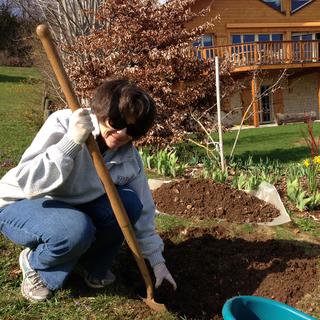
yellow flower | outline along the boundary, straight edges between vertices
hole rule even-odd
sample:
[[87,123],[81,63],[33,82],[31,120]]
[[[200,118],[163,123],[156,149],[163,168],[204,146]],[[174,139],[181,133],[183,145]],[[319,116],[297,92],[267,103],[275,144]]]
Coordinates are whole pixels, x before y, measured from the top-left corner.
[[320,164],[320,156],[315,156],[313,159],[313,163],[316,164]]
[[311,160],[307,159],[306,160],[305,159],[303,163],[305,167],[309,167],[310,165],[310,161]]

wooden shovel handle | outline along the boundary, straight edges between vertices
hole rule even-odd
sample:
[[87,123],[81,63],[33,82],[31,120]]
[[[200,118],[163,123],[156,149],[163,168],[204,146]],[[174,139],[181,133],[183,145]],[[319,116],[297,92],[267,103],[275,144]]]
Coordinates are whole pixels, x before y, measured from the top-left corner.
[[[118,193],[116,188],[105,165],[104,160],[100,152],[97,144],[92,134],[91,134],[86,142],[87,147],[91,155],[95,168],[100,179],[103,184],[104,188],[109,199],[116,218],[125,238],[127,243],[131,250],[137,263],[146,285],[147,293],[146,303],[152,307],[154,292],[151,277],[137,242],[134,231]],[[80,105],[73,89],[70,81],[66,73],[58,53],[54,44],[49,30],[47,26],[42,24],[37,27],[36,32],[43,45],[44,49],[69,106],[73,112],[78,109]],[[147,302],[151,301],[151,305]]]

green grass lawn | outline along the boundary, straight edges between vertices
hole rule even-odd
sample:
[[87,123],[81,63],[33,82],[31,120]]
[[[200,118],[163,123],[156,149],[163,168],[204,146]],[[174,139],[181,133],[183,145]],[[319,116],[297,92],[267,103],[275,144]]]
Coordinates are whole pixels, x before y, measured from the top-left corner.
[[[241,131],[235,151],[235,156],[245,159],[250,155],[256,160],[262,158],[278,159],[279,161],[284,163],[300,161],[310,156],[310,151],[304,138],[304,136],[308,137],[307,129],[307,125],[303,123],[293,124],[271,127],[255,128],[245,129]],[[235,131],[225,132],[223,136],[224,147],[226,156],[230,154],[237,132]],[[320,122],[314,122],[313,127],[313,131],[316,137],[319,137],[320,133]],[[218,139],[216,134],[214,139]]]
[[30,68],[18,68],[0,67],[0,125],[1,129],[0,140],[0,177],[4,174],[7,168],[17,163],[22,153],[32,140],[41,125],[42,117],[42,108],[41,104],[43,88],[40,76],[36,69]]
[[[240,132],[234,152],[234,159],[246,160],[250,156],[255,163],[266,159],[277,160],[281,163],[286,164],[294,162],[299,162],[311,156],[310,150],[305,139],[309,137],[307,124],[303,123],[285,125],[255,128],[243,128]],[[200,143],[203,147],[201,147],[192,142],[186,140],[176,144],[178,155],[183,162],[194,161],[190,155],[193,154],[196,160],[198,158],[207,157],[206,152],[204,147],[208,147],[205,143]],[[227,160],[229,159],[238,131],[232,130],[223,133],[224,156]],[[320,145],[319,136],[320,138],[320,122],[313,122],[313,134]],[[212,135],[215,142],[219,141],[218,133]],[[208,148],[214,152],[214,147],[209,144]],[[196,141],[198,139],[191,138]]]

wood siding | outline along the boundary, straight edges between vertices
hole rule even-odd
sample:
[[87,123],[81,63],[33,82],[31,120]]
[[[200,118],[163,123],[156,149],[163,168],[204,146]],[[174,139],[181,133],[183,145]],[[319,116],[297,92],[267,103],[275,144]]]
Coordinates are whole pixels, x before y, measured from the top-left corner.
[[[248,33],[284,33],[284,40],[291,40],[291,32],[320,32],[320,0],[315,0],[300,10],[288,16],[276,10],[259,0],[215,0],[211,2],[211,8],[206,17],[200,17],[191,22],[189,26],[195,26],[210,20],[214,21],[215,25],[208,33],[214,34],[215,46],[226,45],[231,43],[231,34]],[[197,10],[206,5],[208,5],[208,1],[198,0],[193,10]],[[215,19],[218,15],[220,19]]]
[[[264,76],[269,75],[269,79],[277,76],[278,70],[290,68],[290,75],[298,74],[301,81],[300,85],[279,88],[272,93],[272,103],[273,113],[282,113],[301,112],[308,106],[308,111],[316,110],[319,117],[320,103],[320,77],[318,73],[320,69],[320,0],[315,0],[294,13],[290,13],[291,0],[282,0],[282,7],[286,12],[280,12],[259,0],[198,0],[192,9],[196,12],[209,6],[210,10],[205,17],[198,17],[189,23],[189,27],[194,27],[210,21],[215,25],[205,33],[214,35],[214,48],[208,48],[210,57],[216,56],[238,58],[231,73],[236,77],[237,73],[247,79],[242,82],[246,85],[239,93],[239,102],[242,107],[242,117],[253,100],[253,94],[249,82],[252,78],[251,71],[260,70]],[[283,34],[283,42],[265,42],[246,44],[253,47],[247,50],[240,45],[230,46],[232,42],[232,35],[251,34],[279,34]],[[292,33],[309,33],[316,34],[317,39],[304,41],[292,42]],[[268,84],[270,80],[266,79],[257,84],[258,92],[261,85]],[[254,124],[251,107],[251,116],[244,122],[248,124]],[[315,71],[316,77],[310,75]],[[229,101],[237,101],[231,97]],[[204,58],[209,55],[206,51]],[[240,53],[237,57],[234,53]],[[260,110],[260,104],[256,109]],[[231,103],[231,108],[235,107]],[[242,48],[234,48],[238,46]]]

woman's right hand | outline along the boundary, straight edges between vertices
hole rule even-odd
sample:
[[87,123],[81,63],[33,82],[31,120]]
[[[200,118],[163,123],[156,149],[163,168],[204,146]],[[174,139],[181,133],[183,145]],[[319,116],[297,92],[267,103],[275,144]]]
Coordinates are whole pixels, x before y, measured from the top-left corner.
[[73,140],[75,143],[79,144],[83,144],[87,139],[90,134],[94,129],[94,127],[90,116],[90,112],[89,110],[84,108],[80,108],[73,112],[71,118],[67,134],[69,138]]

